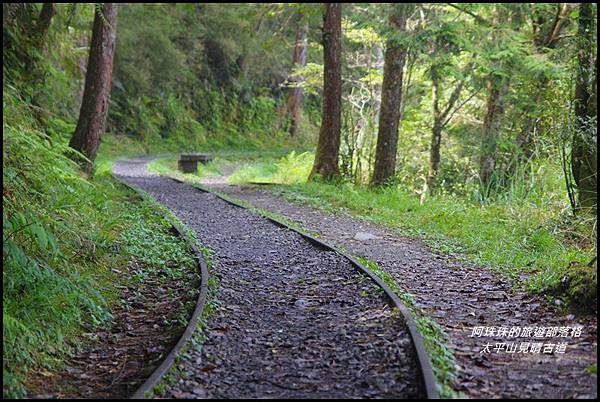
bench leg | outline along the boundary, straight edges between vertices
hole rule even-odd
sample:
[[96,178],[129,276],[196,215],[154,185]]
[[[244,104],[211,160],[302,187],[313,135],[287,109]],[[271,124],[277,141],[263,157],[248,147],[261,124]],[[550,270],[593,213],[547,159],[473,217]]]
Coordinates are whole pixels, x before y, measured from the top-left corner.
[[186,161],[178,160],[178,169],[184,173],[196,173],[197,171],[197,161]]

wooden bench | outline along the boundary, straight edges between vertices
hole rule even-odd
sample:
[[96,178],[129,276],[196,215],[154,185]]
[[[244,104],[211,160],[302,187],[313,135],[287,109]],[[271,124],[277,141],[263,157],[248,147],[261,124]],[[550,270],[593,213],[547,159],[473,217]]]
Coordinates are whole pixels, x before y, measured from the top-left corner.
[[198,162],[205,164],[209,162],[213,159],[213,156],[209,154],[193,153],[195,154],[180,154],[178,161],[178,169],[184,173],[193,173],[197,172],[197,168]]

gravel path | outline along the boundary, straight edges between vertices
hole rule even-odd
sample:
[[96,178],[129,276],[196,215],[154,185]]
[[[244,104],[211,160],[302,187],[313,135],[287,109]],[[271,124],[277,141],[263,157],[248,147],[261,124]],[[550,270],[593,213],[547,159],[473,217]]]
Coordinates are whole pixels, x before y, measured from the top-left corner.
[[146,160],[121,161],[115,165],[114,172],[132,184],[139,186],[176,214],[182,221],[193,229],[201,241],[216,252],[211,273],[220,281],[217,299],[219,307],[209,319],[206,340],[200,350],[193,350],[189,359],[180,364],[182,376],[163,396],[183,398],[424,398],[414,350],[406,327],[399,315],[391,312],[382,291],[373,285],[369,279],[359,273],[343,258],[334,253],[316,248],[292,231],[280,228],[251,212],[228,204],[212,195],[146,172]]
[[[595,317],[579,317],[561,312],[542,298],[520,291],[515,291],[507,281],[487,268],[463,262],[450,255],[435,254],[419,239],[403,237],[393,230],[344,214],[326,214],[306,206],[288,202],[264,187],[227,185],[225,179],[214,179],[205,183],[214,189],[244,200],[260,208],[283,215],[320,235],[324,240],[343,247],[353,255],[364,256],[376,262],[396,279],[401,286],[412,295],[421,308],[444,328],[450,336],[458,368],[456,389],[470,397],[541,398],[595,398],[597,394],[596,376],[586,372],[586,368],[597,362],[597,321]],[[561,328],[583,326],[580,337],[564,337],[560,336],[519,338],[471,336],[474,327],[499,327]],[[527,343],[567,343],[565,353],[508,353],[494,350],[496,343]],[[356,232],[365,232],[376,236],[368,240],[356,240]],[[492,343],[491,353],[482,352],[487,342]]]

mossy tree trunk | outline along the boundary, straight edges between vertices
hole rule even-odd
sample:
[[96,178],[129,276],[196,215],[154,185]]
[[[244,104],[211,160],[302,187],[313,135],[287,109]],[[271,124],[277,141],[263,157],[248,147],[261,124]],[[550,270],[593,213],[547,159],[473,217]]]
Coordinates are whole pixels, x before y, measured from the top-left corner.
[[341,54],[342,50],[341,35],[341,13],[342,7],[341,3],[325,3],[323,32],[324,62],[324,88],[322,110],[322,120],[314,164],[308,180],[312,180],[318,177],[325,180],[331,180],[339,177],[339,156],[341,121]]
[[104,130],[108,109],[108,102],[111,86],[114,54],[116,38],[116,30],[118,5],[114,3],[104,3],[102,7],[96,9],[89,55],[84,92],[77,127],[70,141],[69,146],[83,154],[88,159],[81,161],[82,168],[86,174],[91,175],[94,160],[96,156],[101,136]]
[[497,144],[500,133],[502,119],[504,112],[504,97],[508,89],[509,81],[504,77],[490,76],[486,84],[488,93],[486,101],[486,113],[484,119],[481,145],[480,164],[480,181],[484,191],[487,194],[491,185],[496,165],[496,156]]
[[571,159],[571,167],[574,180],[577,187],[578,208],[596,209],[597,201],[597,139],[596,135],[597,113],[597,98],[596,89],[597,61],[594,51],[594,17],[591,3],[581,3],[579,13],[577,38],[578,42],[577,46],[578,50],[577,57],[578,64],[577,69],[577,78],[575,94],[575,106],[576,130],[573,140]]
[[[389,183],[395,176],[397,147],[402,98],[403,72],[407,54],[407,46],[399,41],[397,37],[387,40],[385,54],[381,101],[377,142],[373,175],[371,181],[371,186],[379,186]],[[404,33],[411,6],[403,4],[395,6],[394,12],[390,17],[390,22],[396,31]]]

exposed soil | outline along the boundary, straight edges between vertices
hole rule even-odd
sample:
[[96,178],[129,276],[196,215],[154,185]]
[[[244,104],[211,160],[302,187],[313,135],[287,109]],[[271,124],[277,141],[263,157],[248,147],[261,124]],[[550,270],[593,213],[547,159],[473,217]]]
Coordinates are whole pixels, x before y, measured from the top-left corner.
[[114,321],[111,326],[98,332],[90,327],[74,356],[67,361],[64,369],[57,372],[42,370],[31,374],[28,384],[30,398],[129,398],[148,377],[172,348],[184,330],[186,322],[181,322],[181,316],[188,318],[192,312],[196,295],[189,290],[199,287],[198,273],[192,268],[183,268],[187,278],[186,282],[172,279],[161,270],[153,271],[144,268],[135,261],[131,261],[126,272],[116,272],[120,275],[132,276],[139,270],[150,273],[142,282],[120,287],[122,292],[120,303],[111,311]]
[[[342,246],[352,254],[365,257],[376,262],[396,279],[403,289],[412,294],[420,307],[446,330],[450,337],[458,368],[456,390],[472,397],[534,398],[595,398],[597,394],[596,375],[587,374],[586,368],[597,361],[597,317],[576,317],[548,304],[544,299],[513,288],[508,281],[488,268],[466,263],[451,255],[436,254],[420,240],[403,236],[393,230],[341,213],[330,215],[306,206],[287,202],[263,186],[228,186],[222,176],[204,181],[214,189],[242,199],[266,210],[286,216],[335,245]],[[581,337],[543,337],[537,338],[471,337],[474,326],[497,327],[571,327],[583,325]],[[568,342],[565,353],[495,353],[481,353],[486,343],[527,341],[551,343]],[[354,239],[357,232],[367,232],[378,237],[362,241]]]
[[156,198],[196,232],[200,241],[215,251],[214,263],[210,273],[220,281],[217,299],[219,306],[209,319],[206,332],[207,338],[200,350],[192,350],[179,366],[179,373],[174,384],[167,386],[166,397],[187,398],[419,398],[424,396],[415,354],[407,329],[400,315],[391,312],[383,292],[338,254],[317,248],[292,231],[281,228],[250,211],[232,206],[212,195],[168,179],[145,173],[145,161],[130,161],[116,164],[115,171]]

